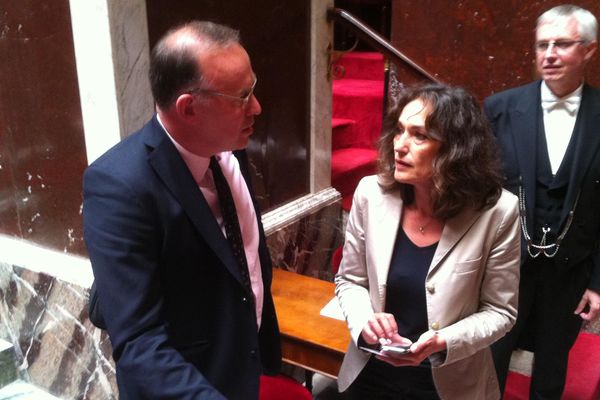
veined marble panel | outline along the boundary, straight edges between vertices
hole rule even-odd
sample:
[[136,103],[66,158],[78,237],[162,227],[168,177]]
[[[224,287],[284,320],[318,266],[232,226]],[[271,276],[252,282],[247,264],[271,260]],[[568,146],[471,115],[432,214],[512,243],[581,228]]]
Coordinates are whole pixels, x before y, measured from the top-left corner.
[[267,241],[274,266],[280,268],[326,280],[333,280],[331,269],[331,255],[336,248],[342,245],[344,236],[343,223],[343,212],[339,193],[334,189],[330,188],[314,194],[303,197],[263,216],[263,222],[267,236]]
[[111,356],[111,346],[106,332],[93,327],[88,318],[87,305],[88,289],[56,278],[50,275],[0,261],[0,337],[13,344],[20,378],[60,398],[81,399],[118,399],[115,375],[115,368]]

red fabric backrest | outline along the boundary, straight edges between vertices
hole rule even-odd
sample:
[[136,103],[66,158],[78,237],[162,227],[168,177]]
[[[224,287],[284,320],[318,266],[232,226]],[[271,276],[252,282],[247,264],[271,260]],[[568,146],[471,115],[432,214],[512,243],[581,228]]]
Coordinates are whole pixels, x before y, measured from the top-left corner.
[[261,375],[260,379],[259,400],[313,400],[311,393],[302,385],[292,378],[284,375],[270,376]]

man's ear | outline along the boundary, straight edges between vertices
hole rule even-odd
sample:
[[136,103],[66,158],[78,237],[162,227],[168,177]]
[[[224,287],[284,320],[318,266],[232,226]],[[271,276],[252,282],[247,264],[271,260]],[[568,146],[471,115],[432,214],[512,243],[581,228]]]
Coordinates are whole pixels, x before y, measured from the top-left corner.
[[586,45],[586,53],[584,57],[584,58],[586,61],[586,62],[590,60],[595,53],[597,49],[598,45],[597,41],[593,40],[595,41],[592,41]]
[[192,94],[188,93],[185,93],[180,95],[177,99],[175,103],[175,109],[180,118],[185,119],[192,118],[196,116],[197,111],[194,106],[196,100]]

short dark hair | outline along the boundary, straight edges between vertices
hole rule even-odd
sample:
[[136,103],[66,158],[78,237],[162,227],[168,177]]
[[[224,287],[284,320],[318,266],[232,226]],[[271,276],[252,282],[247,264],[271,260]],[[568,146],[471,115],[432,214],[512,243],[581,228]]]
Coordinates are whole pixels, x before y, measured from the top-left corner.
[[412,185],[399,183],[394,179],[395,163],[393,140],[398,131],[398,119],[404,107],[414,100],[419,99],[430,107],[431,113],[426,117],[425,127],[432,138],[442,142],[433,164],[433,179],[432,195],[434,216],[443,219],[451,218],[467,207],[480,210],[493,206],[501,195],[503,181],[497,147],[484,114],[472,95],[462,88],[435,84],[421,84],[404,90],[384,121],[383,132],[378,144],[379,148],[378,172],[380,185],[386,190],[399,190],[404,203],[410,204],[414,202],[414,189]]
[[[226,47],[230,45],[240,43],[240,32],[227,26],[207,21],[192,21],[176,27],[168,31],[158,42],[154,47],[151,54],[149,76],[153,98],[157,105],[161,108],[167,108],[173,103],[182,90],[199,83],[202,78],[202,71],[198,69],[197,60],[198,52],[206,46],[213,46]],[[177,41],[178,35],[186,35],[196,40],[190,41]]]

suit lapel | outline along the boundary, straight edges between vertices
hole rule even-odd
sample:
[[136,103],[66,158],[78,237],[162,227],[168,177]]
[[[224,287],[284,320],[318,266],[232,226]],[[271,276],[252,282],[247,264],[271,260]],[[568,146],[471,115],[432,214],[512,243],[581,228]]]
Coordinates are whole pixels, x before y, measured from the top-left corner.
[[[538,113],[540,106],[540,82],[526,86],[523,94],[517,102],[515,108],[510,111],[511,131],[513,136],[522,182],[525,192],[527,216],[528,223],[532,223],[535,206],[536,172],[537,172],[536,161],[538,157],[536,139],[538,130],[543,128],[538,125],[539,117]],[[533,226],[528,226],[528,229],[533,229]]]
[[596,90],[587,85],[583,85],[582,100],[579,112],[577,118],[575,135],[577,135],[574,162],[571,172],[569,187],[566,197],[561,217],[561,226],[565,221],[569,212],[573,207],[580,189],[583,178],[600,147],[600,136],[599,132],[600,122],[600,93]]
[[240,271],[230,246],[217,223],[208,204],[197,185],[191,173],[175,147],[169,139],[155,117],[151,120],[152,129],[147,131],[146,142],[150,149],[148,159],[149,164],[153,168],[164,184],[177,200],[195,227],[232,275],[243,285]]

